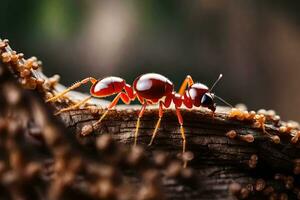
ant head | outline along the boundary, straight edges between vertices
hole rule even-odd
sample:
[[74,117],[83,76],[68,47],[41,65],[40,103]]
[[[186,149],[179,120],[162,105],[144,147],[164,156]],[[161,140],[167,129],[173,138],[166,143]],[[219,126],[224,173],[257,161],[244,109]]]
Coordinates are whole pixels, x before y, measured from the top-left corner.
[[202,96],[201,101],[201,106],[204,107],[205,107],[213,111],[214,113],[216,109],[216,102],[215,104],[214,99],[215,95],[213,93],[207,92]]
[[202,95],[201,99],[200,103],[201,101],[201,106],[204,107],[205,107],[213,111],[214,113],[216,109],[216,104],[214,100],[215,96],[212,92],[211,92],[220,80],[221,79],[223,75],[221,73],[218,78],[207,92]]
[[[188,93],[188,97],[185,93],[185,99],[188,99],[185,101],[191,101],[193,105],[194,106],[198,107],[200,106],[205,107],[215,112],[216,108],[215,98],[232,107],[231,105],[224,100],[213,93],[212,94],[212,90],[216,85],[222,77],[222,74],[220,74],[220,75],[213,85],[210,89],[205,85],[200,83],[196,83],[190,86],[187,91]],[[190,102],[186,102],[186,106],[187,105],[191,106],[189,108],[193,107],[192,106]]]

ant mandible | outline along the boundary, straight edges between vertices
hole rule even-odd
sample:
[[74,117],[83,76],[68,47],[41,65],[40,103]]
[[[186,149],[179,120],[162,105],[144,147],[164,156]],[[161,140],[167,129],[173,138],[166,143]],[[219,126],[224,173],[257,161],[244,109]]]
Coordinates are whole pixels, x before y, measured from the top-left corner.
[[216,97],[224,102],[224,100],[212,93],[212,90],[222,77],[222,73],[210,89],[205,85],[201,83],[194,83],[192,77],[188,75],[183,82],[178,93],[174,91],[174,85],[169,79],[162,75],[155,73],[148,73],[140,76],[134,80],[133,87],[126,83],[124,79],[112,76],[98,80],[92,77],[85,78],[81,81],[74,84],[62,92],[47,100],[47,102],[54,101],[63,96],[70,91],[86,83],[91,82],[92,84],[90,91],[91,95],[74,105],[67,108],[61,109],[58,113],[63,112],[77,108],[84,104],[93,97],[101,98],[117,94],[116,95],[112,102],[108,105],[107,109],[100,118],[99,120],[92,125],[93,128],[100,124],[109,111],[115,107],[120,99],[126,104],[128,104],[137,98],[142,105],[141,109],[138,116],[134,137],[134,147],[137,143],[137,137],[141,119],[147,106],[148,105],[159,104],[159,117],[152,135],[149,145],[152,144],[158,130],[163,114],[163,107],[169,108],[172,102],[174,103],[179,124],[183,144],[182,151],[184,153],[186,149],[186,139],[183,126],[183,119],[180,112],[180,107],[183,105],[190,109],[194,106],[197,107],[205,107],[209,109],[214,113],[216,109],[216,104],[213,99]]

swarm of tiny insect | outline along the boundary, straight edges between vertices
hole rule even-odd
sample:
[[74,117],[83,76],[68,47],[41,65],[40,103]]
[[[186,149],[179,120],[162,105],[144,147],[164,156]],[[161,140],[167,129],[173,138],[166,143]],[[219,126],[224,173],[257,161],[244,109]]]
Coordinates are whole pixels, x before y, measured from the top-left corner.
[[282,136],[287,136],[291,137],[290,142],[293,144],[297,144],[299,140],[300,134],[300,126],[298,122],[293,121],[289,121],[287,122],[281,121],[280,116],[276,114],[277,113],[273,110],[269,110],[261,109],[257,112],[253,111],[249,111],[251,112],[246,111],[245,107],[242,107],[242,109],[238,108],[233,108],[229,113],[228,117],[231,119],[236,119],[242,121],[248,121],[252,122],[253,126],[253,127],[261,129],[274,143],[278,144],[280,143],[280,139],[279,135],[272,135],[266,130],[267,124],[268,123],[272,124],[276,127],[278,127],[278,129]]
[[42,91],[49,90],[55,86],[58,82],[59,81],[59,77],[60,76],[56,75],[50,78],[39,77],[35,75],[37,71],[41,69],[42,64],[43,63],[36,58],[37,57],[33,57],[26,59],[24,58],[24,54],[22,53],[16,53],[18,52],[12,50],[9,46],[9,42],[7,39],[3,40],[0,39],[0,59],[4,64],[8,64],[11,68],[12,71],[18,75],[19,79],[19,81],[24,88],[29,89],[37,89]]
[[275,111],[271,110],[268,111],[262,110],[257,111],[259,112],[243,110],[238,108],[232,108],[232,109],[229,113],[228,117],[231,119],[236,119],[240,121],[247,121],[251,122],[253,127],[256,128],[261,129],[265,135],[266,134],[274,143],[279,144],[280,142],[280,137],[277,135],[273,135],[269,133],[266,129],[266,124],[267,120],[273,120],[277,123],[279,122],[280,118],[278,115],[276,115]]
[[[300,191],[298,187],[295,187],[294,178],[290,176],[286,176],[281,174],[277,174],[273,177],[276,182],[268,181],[267,181],[261,178],[259,178],[247,184],[243,184],[243,185],[236,182],[231,183],[228,188],[230,193],[239,199],[270,199],[287,200],[290,198],[289,197],[293,199],[300,199]],[[283,184],[285,189],[277,190],[278,185]]]

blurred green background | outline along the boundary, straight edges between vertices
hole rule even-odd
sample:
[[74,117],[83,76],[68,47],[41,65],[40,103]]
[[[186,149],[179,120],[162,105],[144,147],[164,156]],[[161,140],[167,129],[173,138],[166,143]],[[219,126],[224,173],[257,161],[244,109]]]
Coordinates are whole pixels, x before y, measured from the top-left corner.
[[88,76],[93,76],[99,78],[110,75],[123,77],[130,83],[139,75],[146,72],[155,72],[163,74],[170,78],[178,88],[180,84],[189,73],[197,81],[211,85],[220,73],[224,73],[224,78],[215,92],[232,104],[242,102],[246,104],[249,109],[273,108],[285,119],[291,119],[300,120],[300,95],[299,91],[300,61],[300,1],[268,0],[263,1],[257,0],[201,0],[191,1],[167,0],[163,1],[137,0],[120,1],[114,0],[18,0],[1,0],[0,9],[0,37],[9,39],[13,48],[24,53],[28,56],[37,56],[44,64],[44,71],[47,75],[60,74],[62,78],[61,82],[67,85]]

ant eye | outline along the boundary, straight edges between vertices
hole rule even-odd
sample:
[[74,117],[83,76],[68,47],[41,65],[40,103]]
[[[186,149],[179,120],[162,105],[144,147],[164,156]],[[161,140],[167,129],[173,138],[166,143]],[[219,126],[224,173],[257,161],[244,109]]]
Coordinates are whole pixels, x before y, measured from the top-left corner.
[[209,93],[205,93],[202,97],[201,101],[201,105],[204,107],[209,107],[213,105],[214,103],[213,96]]

